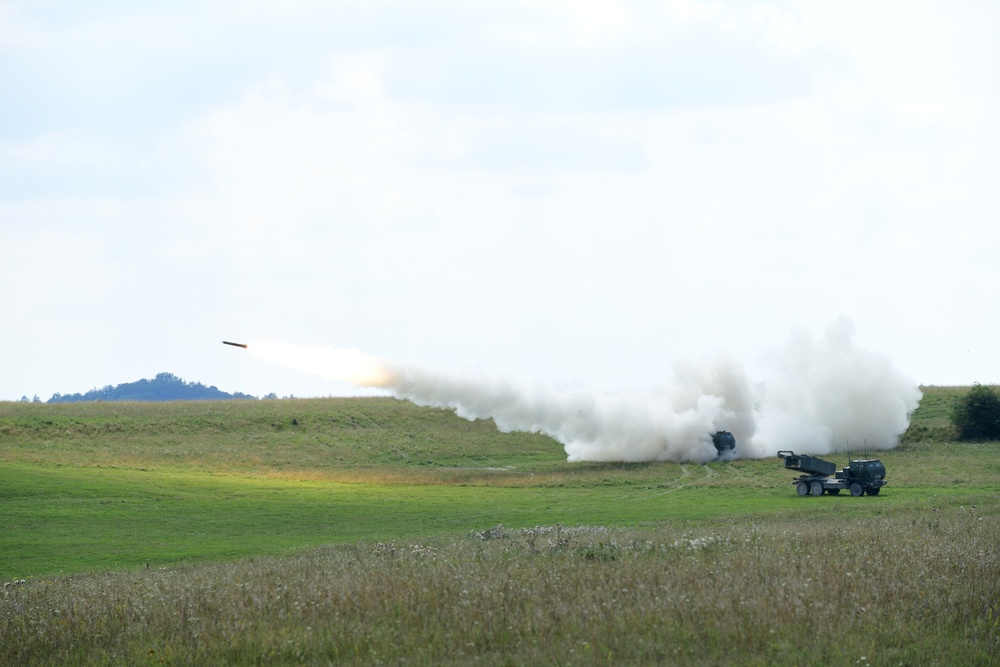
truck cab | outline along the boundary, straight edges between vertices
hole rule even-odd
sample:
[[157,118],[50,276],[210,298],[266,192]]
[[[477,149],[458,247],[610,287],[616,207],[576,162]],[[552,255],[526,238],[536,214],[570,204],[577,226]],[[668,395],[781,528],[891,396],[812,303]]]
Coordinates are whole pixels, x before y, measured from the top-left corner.
[[871,495],[877,495],[879,488],[885,484],[886,469],[880,460],[875,459],[851,460],[849,466],[837,474],[838,478],[860,483],[863,488]]

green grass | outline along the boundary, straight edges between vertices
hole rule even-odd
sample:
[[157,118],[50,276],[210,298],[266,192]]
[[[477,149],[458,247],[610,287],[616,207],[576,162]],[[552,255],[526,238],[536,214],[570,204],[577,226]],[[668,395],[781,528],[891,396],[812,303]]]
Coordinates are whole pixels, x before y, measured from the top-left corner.
[[922,387],[923,396],[917,413],[911,423],[910,427],[901,439],[901,444],[905,445],[915,442],[941,442],[953,440],[958,435],[951,421],[952,409],[957,400],[969,391],[969,387]]
[[879,497],[798,498],[779,458],[703,465],[568,463],[560,444],[537,434],[499,433],[491,421],[467,422],[450,413],[388,399],[335,399],[172,403],[0,404],[0,583],[0,664],[416,663],[603,664],[990,664],[1000,645],[1000,443],[953,443],[948,416],[962,389],[930,387],[898,449],[880,453],[891,483]]
[[[258,554],[275,554],[294,548],[367,539],[388,540],[442,533],[459,534],[500,524],[516,528],[545,524],[631,526],[667,521],[695,521],[725,516],[797,512],[807,509],[780,478],[767,487],[752,485],[747,477],[737,477],[738,465],[684,466],[681,475],[644,485],[626,483],[615,468],[600,472],[590,467],[562,482],[538,485],[351,483],[183,471],[43,466],[29,463],[0,463],[0,474],[5,479],[0,492],[0,579],[211,559]],[[906,500],[887,493],[880,506]],[[731,478],[739,496],[720,487]],[[671,472],[677,467],[659,463],[651,467]],[[977,490],[965,487],[960,491],[972,498]],[[853,503],[849,511],[874,508]]]
[[788,474],[777,459],[699,465],[568,463],[559,444],[539,434],[499,433],[490,421],[467,422],[451,413],[389,399],[335,399],[223,402],[42,404],[0,403],[0,579],[279,553],[313,545],[467,532],[492,526],[579,525],[638,526],[667,521],[701,521],[723,517],[810,513],[835,507],[842,512],[867,514],[936,497],[950,502],[981,505],[998,491],[1000,460],[996,443],[924,442],[912,434],[937,432],[958,390],[929,388],[902,447],[880,454],[889,471],[890,485],[878,501],[824,498],[814,506],[791,493]]

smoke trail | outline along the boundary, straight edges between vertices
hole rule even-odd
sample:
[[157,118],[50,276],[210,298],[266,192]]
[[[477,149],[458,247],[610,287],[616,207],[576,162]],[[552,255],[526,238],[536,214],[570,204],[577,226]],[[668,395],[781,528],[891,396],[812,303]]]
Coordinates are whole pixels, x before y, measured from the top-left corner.
[[563,444],[570,461],[621,461],[680,460],[709,461],[717,455],[710,435],[718,430],[732,430],[737,438],[752,434],[752,419],[738,414],[744,405],[745,381],[741,374],[725,364],[719,364],[702,370],[671,390],[637,392],[626,394],[602,394],[582,388],[558,390],[538,385],[520,385],[498,377],[443,374],[410,367],[398,369],[390,388],[396,396],[419,404],[451,408],[466,419],[493,418],[500,431],[527,431],[547,434]]
[[671,379],[660,389],[608,395],[583,388],[563,389],[517,383],[502,377],[444,372],[386,361],[352,350],[255,343],[248,348],[261,357],[290,367],[363,386],[387,388],[394,396],[422,405],[450,408],[466,420],[492,418],[501,431],[544,432],[564,445],[569,461],[651,461],[658,460],[706,462],[717,456],[710,434],[723,429],[732,432],[737,439],[736,457],[749,458],[772,457],[779,448],[818,454],[849,448],[887,449],[896,445],[922,395],[914,383],[894,369],[885,357],[853,345],[853,325],[845,319],[831,325],[821,340],[798,332],[774,356],[770,375],[761,383],[751,383],[742,364],[729,357],[675,363]]

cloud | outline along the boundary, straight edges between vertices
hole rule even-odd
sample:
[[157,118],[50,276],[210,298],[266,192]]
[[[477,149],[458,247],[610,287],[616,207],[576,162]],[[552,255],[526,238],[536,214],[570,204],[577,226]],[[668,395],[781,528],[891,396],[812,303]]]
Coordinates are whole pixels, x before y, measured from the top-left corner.
[[[821,52],[812,52],[803,40],[791,47],[794,19],[780,12],[707,12],[698,21],[672,6],[641,3],[596,3],[570,8],[561,3],[551,3],[500,21],[501,30],[487,31],[471,26],[444,39],[440,45],[402,54],[387,77],[390,90],[402,99],[450,104],[500,106],[557,110],[594,110],[672,108],[773,102],[806,95],[812,87],[809,66],[827,57]],[[451,55],[457,51],[464,55],[458,60]]]
[[[609,2],[588,3],[308,2],[146,6],[113,2],[84,7],[7,2],[0,17],[0,84],[7,93],[0,111],[0,208],[5,246],[21,253],[25,230],[80,236],[81,247],[100,248],[102,302],[128,302],[79,334],[96,356],[118,365],[117,335],[149,322],[186,323],[192,335],[218,340],[217,327],[239,326],[228,334],[342,343],[433,365],[472,364],[486,353],[519,376],[590,382],[604,389],[647,387],[662,381],[676,358],[699,358],[724,348],[741,357],[796,325],[815,326],[841,311],[854,317],[871,344],[925,382],[990,381],[994,314],[985,307],[998,272],[988,248],[997,244],[997,86],[989,71],[998,9],[969,1],[948,9],[848,2],[832,10],[813,3]],[[186,373],[194,344],[151,368],[223,386],[197,372],[216,363],[209,355]],[[285,393],[327,392],[327,385],[284,373],[278,385],[230,389]],[[45,359],[47,340],[40,334],[6,341],[28,358]],[[38,375],[27,365],[7,376],[14,397],[46,390],[23,385]],[[61,254],[42,255],[33,271],[58,275]],[[50,391],[83,390],[112,380],[101,378]]]

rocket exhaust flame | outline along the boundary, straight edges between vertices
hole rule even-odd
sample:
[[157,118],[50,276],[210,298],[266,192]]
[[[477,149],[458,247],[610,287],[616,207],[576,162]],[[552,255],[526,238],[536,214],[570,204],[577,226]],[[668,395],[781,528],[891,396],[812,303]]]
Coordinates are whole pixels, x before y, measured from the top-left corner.
[[395,381],[395,372],[388,362],[354,349],[341,349],[325,347],[316,347],[274,342],[254,342],[248,349],[255,356],[280,365],[307,373],[317,374],[328,380],[347,382],[358,386],[390,388]]
[[735,458],[765,458],[784,448],[810,454],[825,454],[866,440],[868,448],[885,449],[895,447],[922,395],[915,383],[892,367],[886,357],[853,345],[853,325],[844,318],[830,326],[822,339],[796,333],[774,356],[771,373],[760,382],[751,382],[741,364],[729,357],[675,364],[672,381],[665,388],[622,394],[606,394],[579,388],[568,390],[519,384],[504,378],[442,372],[373,357],[357,350],[255,342],[247,348],[253,355],[273,363],[360,386],[386,388],[393,396],[422,405],[449,408],[465,419],[493,418],[500,431],[541,432],[562,443],[570,461],[647,461],[708,462],[718,455],[711,434],[727,430],[736,436]]

